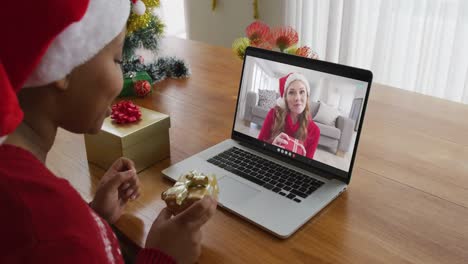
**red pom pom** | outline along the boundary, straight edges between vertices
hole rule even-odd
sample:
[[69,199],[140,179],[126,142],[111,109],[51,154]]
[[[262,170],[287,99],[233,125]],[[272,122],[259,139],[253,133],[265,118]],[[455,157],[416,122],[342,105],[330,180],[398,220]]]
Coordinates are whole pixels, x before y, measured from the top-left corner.
[[122,101],[112,105],[112,110],[111,119],[113,119],[116,123],[120,124],[131,123],[138,121],[141,119],[141,112],[138,106],[137,106],[130,101]]
[[144,97],[149,94],[151,90],[151,86],[149,82],[145,80],[139,80],[141,81],[136,81],[134,85],[134,90],[137,96],[142,97]]

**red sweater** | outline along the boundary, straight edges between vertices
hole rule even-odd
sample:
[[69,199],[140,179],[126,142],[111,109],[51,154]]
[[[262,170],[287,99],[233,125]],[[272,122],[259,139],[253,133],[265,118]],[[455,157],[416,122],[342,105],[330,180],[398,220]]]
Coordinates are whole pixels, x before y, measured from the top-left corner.
[[[0,206],[2,213],[0,220],[0,263],[99,263],[124,263],[121,254],[118,242],[108,223],[96,214],[66,180],[57,177],[29,152],[17,147],[9,145],[0,145]],[[139,252],[136,263],[175,263],[172,257],[166,255],[156,249],[144,249]]]
[[[307,128],[307,136],[305,141],[304,146],[306,150],[306,157],[312,159],[316,150],[318,143],[320,135],[320,130],[318,126],[314,122],[311,118]],[[272,108],[268,113],[265,119],[260,132],[258,139],[271,143],[271,132],[273,128],[275,121],[275,115],[276,109]],[[295,138],[295,134],[298,130],[300,126],[300,122],[293,123],[292,119],[289,113],[286,116],[284,130],[283,132],[289,136]]]

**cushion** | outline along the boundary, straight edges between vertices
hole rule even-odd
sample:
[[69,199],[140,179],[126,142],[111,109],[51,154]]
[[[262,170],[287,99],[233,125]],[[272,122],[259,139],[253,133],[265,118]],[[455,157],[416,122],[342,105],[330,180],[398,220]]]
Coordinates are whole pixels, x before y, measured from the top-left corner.
[[326,125],[316,122],[315,124],[319,127],[320,131],[320,135],[335,139],[340,139],[341,135],[341,131],[337,128],[332,126]]
[[277,95],[276,91],[272,90],[264,90],[260,89],[259,92],[259,101],[258,103],[259,107],[266,109],[270,109],[274,107],[276,104]]
[[313,119],[314,121],[327,125],[335,127],[335,123],[337,118],[340,114],[338,110],[338,109],[332,107],[320,101],[320,105],[317,113]]
[[320,103],[315,101],[310,101],[309,104],[310,107],[309,107],[311,115],[314,116],[317,114],[319,106],[320,106]]
[[254,106],[252,109],[252,114],[259,117],[264,118],[266,117],[270,109],[263,108],[258,106]]

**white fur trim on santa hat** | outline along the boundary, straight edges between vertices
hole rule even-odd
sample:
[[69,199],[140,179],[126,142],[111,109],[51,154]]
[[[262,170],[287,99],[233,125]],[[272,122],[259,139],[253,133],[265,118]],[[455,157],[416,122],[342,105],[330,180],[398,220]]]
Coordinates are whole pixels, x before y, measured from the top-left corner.
[[302,81],[300,82],[304,83],[307,93],[308,96],[310,96],[310,86],[308,81],[306,77],[303,75],[299,73],[293,73],[288,76],[284,85],[284,91],[283,96],[278,98],[276,101],[277,106],[278,106],[283,109],[285,109],[286,108],[285,99],[284,99],[287,93],[288,88],[291,83],[297,80]]
[[0,139],[0,145],[2,145],[5,140],[6,140],[7,136],[1,136]]
[[130,13],[130,0],[90,0],[87,11],[82,19],[78,22],[72,24],[61,33],[57,37],[51,44],[35,70],[29,77],[26,82],[25,87],[39,86],[44,85],[63,78],[78,66],[88,61],[117,36],[121,32],[125,25]]
[[291,83],[297,80],[302,81],[300,82],[304,83],[307,93],[307,95],[310,95],[310,88],[309,83],[305,76],[299,73],[292,73],[292,74],[288,76],[285,83],[285,87],[283,96],[283,98],[287,91],[287,89]]

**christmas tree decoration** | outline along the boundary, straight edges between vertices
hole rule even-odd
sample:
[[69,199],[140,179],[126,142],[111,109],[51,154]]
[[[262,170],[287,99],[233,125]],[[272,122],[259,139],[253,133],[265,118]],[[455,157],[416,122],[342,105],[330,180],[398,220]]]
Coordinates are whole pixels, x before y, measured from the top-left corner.
[[[135,52],[137,48],[143,48],[151,51],[155,54],[159,48],[160,37],[163,33],[165,27],[161,20],[157,17],[152,16],[147,27],[136,30],[134,28],[132,34],[127,34],[124,44],[123,51],[123,56],[124,62],[127,61],[127,62],[136,58]],[[130,29],[127,27],[128,31]]]
[[160,6],[160,0],[131,0],[132,6],[132,11],[127,23],[127,33],[124,44],[123,51],[123,62],[122,67],[124,74],[124,88],[120,95],[121,96],[139,95],[134,92],[134,78],[127,79],[129,75],[135,74],[139,76],[141,72],[146,72],[151,77],[146,79],[151,85],[167,78],[185,78],[189,77],[191,73],[188,66],[183,60],[170,57],[157,57],[161,39],[163,35],[165,26],[157,14],[157,10]]
[[[155,1],[156,0],[132,0],[132,13],[131,13],[127,23],[127,36],[134,32],[134,31],[139,30],[150,27],[150,21],[152,21],[155,17],[152,12],[149,12],[154,8],[161,6],[159,0]],[[162,31],[157,33],[162,34]]]
[[296,47],[299,41],[298,32],[289,26],[277,27],[272,29],[266,24],[260,21],[255,21],[245,28],[246,37],[235,39],[232,45],[233,52],[240,58],[244,58],[245,51],[248,46],[253,46],[259,48],[271,50],[277,50],[281,52],[314,59],[319,59],[318,54],[309,47],[307,46]]
[[144,97],[150,93],[151,91],[151,84],[147,81],[145,80],[135,81],[134,88],[135,94],[140,97]]
[[149,85],[150,90],[148,94],[152,91],[151,87],[152,79],[147,72],[143,71],[136,72],[128,71],[124,76],[124,83],[122,91],[120,92],[119,97],[135,96],[139,96],[139,95],[135,90],[135,86],[136,82],[141,81],[146,81]]
[[129,62],[124,62],[122,66],[124,72],[139,72],[146,71],[154,82],[159,82],[167,78],[176,78],[174,79],[186,78],[191,75],[191,72],[187,65],[183,60],[172,57],[161,57],[155,62],[149,65],[143,64],[137,59]]
[[146,7],[144,3],[140,0],[132,0],[132,10],[135,14],[140,16],[144,14],[146,10]]

